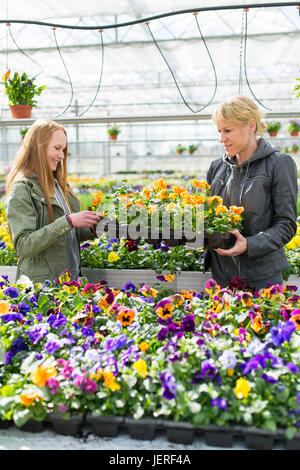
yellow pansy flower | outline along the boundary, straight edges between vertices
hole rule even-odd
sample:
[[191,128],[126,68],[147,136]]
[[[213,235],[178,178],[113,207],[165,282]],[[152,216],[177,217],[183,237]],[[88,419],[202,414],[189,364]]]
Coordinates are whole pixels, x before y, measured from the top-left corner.
[[113,252],[110,252],[108,256],[108,262],[114,262],[118,260],[119,260],[119,255],[118,257],[117,253]]
[[251,388],[249,385],[247,380],[243,378],[239,378],[236,382],[236,387],[234,388],[234,392],[237,398],[240,399],[247,398]]
[[133,368],[135,368],[137,372],[138,373],[144,378],[146,377],[147,373],[147,367],[146,362],[142,359],[141,358],[133,364]]

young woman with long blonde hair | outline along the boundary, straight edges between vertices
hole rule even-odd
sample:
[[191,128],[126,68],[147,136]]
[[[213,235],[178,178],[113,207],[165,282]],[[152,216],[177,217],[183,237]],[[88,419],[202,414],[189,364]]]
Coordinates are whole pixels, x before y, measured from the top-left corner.
[[100,218],[94,211],[80,210],[80,202],[67,183],[67,158],[68,152],[66,131],[63,127],[54,121],[42,119],[34,122],[27,132],[7,178],[6,191],[6,212],[15,250],[18,257],[17,280],[22,274],[27,276],[34,282],[42,282],[46,280],[53,280],[59,276],[61,272],[67,269],[70,273],[72,279],[77,279],[80,275],[80,241],[96,238],[93,228],[98,222]]

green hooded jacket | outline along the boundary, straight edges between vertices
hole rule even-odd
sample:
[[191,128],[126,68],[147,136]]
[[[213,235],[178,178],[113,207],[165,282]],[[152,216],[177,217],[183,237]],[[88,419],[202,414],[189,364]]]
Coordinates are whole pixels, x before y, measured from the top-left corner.
[[[32,175],[15,183],[7,197],[5,203],[7,218],[11,230],[14,248],[18,257],[16,280],[22,275],[26,275],[35,283],[56,279],[67,267],[67,232],[72,229],[68,222],[63,210],[54,197],[50,197],[53,211],[53,223],[49,221],[47,204],[43,193],[36,176]],[[92,239],[96,237],[89,228],[76,228],[76,233],[79,246],[82,241]],[[72,212],[80,212],[80,202],[68,192],[69,201]]]

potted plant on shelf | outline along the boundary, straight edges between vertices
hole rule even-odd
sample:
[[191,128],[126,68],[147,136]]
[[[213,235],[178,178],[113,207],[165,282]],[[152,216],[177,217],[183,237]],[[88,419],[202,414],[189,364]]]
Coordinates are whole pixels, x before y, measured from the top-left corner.
[[198,146],[193,145],[189,145],[188,147],[188,151],[191,156],[198,148]]
[[185,147],[180,144],[178,144],[176,148],[176,152],[179,154],[182,154],[186,149],[186,147]]
[[300,129],[300,125],[299,121],[294,120],[290,120],[288,126],[287,125],[288,132],[289,132],[291,136],[298,136]]
[[5,94],[8,96],[10,109],[12,114],[12,118],[31,118],[32,108],[35,107],[37,102],[34,98],[40,95],[42,91],[46,88],[45,85],[40,86],[34,85],[35,77],[29,78],[24,71],[20,76],[16,71],[12,77],[9,69],[2,77],[2,83],[5,87]]
[[280,122],[278,121],[270,121],[268,122],[267,123],[267,127],[266,129],[270,136],[275,137],[282,126]]
[[116,125],[112,126],[110,126],[107,131],[108,134],[110,139],[113,140],[117,140],[118,134],[121,132],[118,126]]
[[295,154],[297,153],[299,149],[299,145],[295,144],[293,144],[290,149],[290,152],[294,154]]

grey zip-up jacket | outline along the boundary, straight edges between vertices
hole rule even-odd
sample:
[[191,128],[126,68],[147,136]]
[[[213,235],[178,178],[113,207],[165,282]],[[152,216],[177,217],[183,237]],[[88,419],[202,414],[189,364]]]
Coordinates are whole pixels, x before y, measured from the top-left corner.
[[217,195],[221,196],[226,206],[235,205],[244,207],[242,235],[247,239],[247,253],[233,258],[219,255],[215,252],[206,250],[205,255],[205,269],[211,268],[212,272],[218,279],[222,279],[227,283],[235,274],[249,282],[264,279],[277,273],[287,266],[287,262],[284,245],[292,239],[297,229],[297,199],[298,189],[296,164],[291,156],[280,152],[267,140],[260,138],[255,152],[249,159],[238,166],[235,161],[226,155],[212,162],[207,175],[207,180],[211,187],[211,195]]

